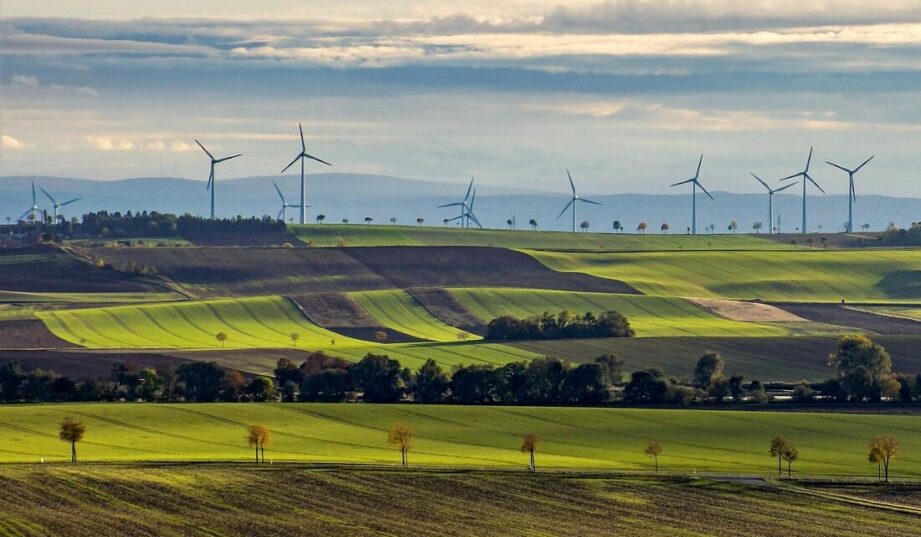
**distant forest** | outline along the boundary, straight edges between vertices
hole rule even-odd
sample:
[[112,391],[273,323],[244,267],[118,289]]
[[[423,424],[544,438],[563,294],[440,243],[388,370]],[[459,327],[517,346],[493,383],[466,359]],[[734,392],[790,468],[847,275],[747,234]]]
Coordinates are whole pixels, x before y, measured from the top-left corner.
[[[227,233],[276,233],[285,231],[285,223],[270,217],[245,217],[239,216],[227,219],[210,219],[186,214],[181,216],[145,211],[134,213],[130,210],[125,213],[103,211],[86,213],[80,220],[74,219],[53,224],[50,222],[38,225],[41,232],[66,236],[78,236],[108,238],[127,237],[177,237],[186,234]],[[16,227],[23,230],[32,228],[32,224],[21,222]]]

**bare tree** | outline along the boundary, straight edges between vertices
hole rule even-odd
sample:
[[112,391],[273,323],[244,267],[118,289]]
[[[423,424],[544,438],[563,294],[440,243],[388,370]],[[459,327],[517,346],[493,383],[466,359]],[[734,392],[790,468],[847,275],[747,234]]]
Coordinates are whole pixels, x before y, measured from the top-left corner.
[[397,422],[391,429],[388,434],[388,443],[397,447],[401,453],[401,463],[404,468],[408,466],[408,453],[413,446],[414,432],[407,424]]
[[889,469],[891,460],[901,454],[902,450],[896,438],[890,434],[884,434],[876,437],[872,439],[869,446],[871,454],[876,450],[878,459],[883,464],[885,482],[889,482]]
[[770,455],[777,458],[778,464],[778,476],[782,476],[782,461],[783,453],[789,444],[783,436],[777,436],[770,442]]
[[799,456],[798,449],[794,446],[792,444],[788,444],[783,450],[782,455],[783,460],[787,462],[788,466],[788,479],[791,479],[792,475],[792,463],[798,460]]
[[297,343],[300,338],[300,334],[296,332],[292,332],[289,336],[289,337],[292,342],[293,347],[297,348]]
[[536,472],[535,455],[538,443],[538,438],[536,434],[532,433],[529,433],[524,436],[520,452],[529,454],[529,472]]
[[659,471],[658,460],[658,456],[661,455],[664,450],[662,446],[659,442],[655,440],[651,440],[644,449],[644,452],[646,455],[654,458],[655,466],[655,470],[657,474]]
[[71,417],[65,417],[61,423],[59,430],[59,438],[63,441],[71,443],[71,462],[76,464],[77,460],[76,444],[82,440],[85,434],[86,428],[83,422],[78,421]]
[[266,426],[257,424],[249,427],[248,442],[250,447],[254,447],[255,451],[256,462],[260,463],[260,451],[262,458],[262,462],[265,462],[264,455],[265,446],[271,442],[272,437],[271,432]]

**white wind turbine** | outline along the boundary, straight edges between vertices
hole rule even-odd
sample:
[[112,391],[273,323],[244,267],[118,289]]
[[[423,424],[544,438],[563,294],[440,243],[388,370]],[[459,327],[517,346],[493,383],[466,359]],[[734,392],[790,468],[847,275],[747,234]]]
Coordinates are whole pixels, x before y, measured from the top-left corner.
[[302,148],[300,153],[295,157],[293,161],[280,172],[283,173],[298,161],[300,161],[300,209],[299,224],[306,224],[306,208],[308,207],[306,201],[306,193],[305,170],[304,159],[309,159],[331,166],[331,164],[323,160],[313,156],[307,153],[306,148],[303,131],[301,124],[299,122],[299,129]]

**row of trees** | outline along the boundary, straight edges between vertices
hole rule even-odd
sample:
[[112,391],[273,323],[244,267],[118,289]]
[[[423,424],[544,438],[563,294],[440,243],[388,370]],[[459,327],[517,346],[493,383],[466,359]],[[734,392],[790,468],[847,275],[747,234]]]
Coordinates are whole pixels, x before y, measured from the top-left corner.
[[485,339],[490,340],[535,340],[581,338],[628,337],[633,337],[635,333],[626,317],[614,310],[604,312],[597,316],[590,312],[580,316],[569,310],[563,310],[554,316],[547,312],[539,315],[521,319],[510,316],[503,316],[488,322]]
[[130,210],[124,213],[104,211],[85,213],[81,219],[62,220],[57,223],[47,223],[42,226],[42,231],[69,236],[102,237],[173,237],[188,233],[264,233],[285,231],[285,224],[266,215],[260,218],[238,216],[233,218],[213,220],[188,214],[178,216],[173,214],[143,211],[134,213]]

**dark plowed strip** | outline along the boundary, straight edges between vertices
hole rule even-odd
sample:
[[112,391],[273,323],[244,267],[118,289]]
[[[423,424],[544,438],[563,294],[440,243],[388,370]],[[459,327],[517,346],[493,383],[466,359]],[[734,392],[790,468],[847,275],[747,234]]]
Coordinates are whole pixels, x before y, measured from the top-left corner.
[[361,305],[346,295],[339,293],[318,293],[314,294],[293,296],[289,297],[304,313],[314,323],[345,336],[370,341],[376,341],[376,333],[382,331],[387,334],[387,342],[397,343],[423,341],[419,339],[386,327],[380,326],[375,318],[368,313]]
[[485,326],[482,321],[468,310],[447,290],[435,288],[418,288],[407,290],[411,295],[431,313],[447,324],[467,331],[481,335],[485,332]]
[[0,349],[14,349],[73,348],[78,346],[59,338],[49,331],[41,320],[35,319],[25,319],[23,320],[12,320],[0,322]]
[[777,304],[777,306],[796,315],[812,321],[849,327],[872,332],[883,335],[921,335],[921,322],[905,319],[852,310],[835,304]]
[[19,363],[26,372],[38,368],[54,371],[62,375],[81,380],[89,379],[96,380],[112,380],[112,365],[119,363],[132,363],[141,368],[153,367],[159,371],[165,371],[187,361],[183,358],[154,353],[120,352],[56,351],[0,350],[0,363],[9,361]]
[[360,262],[371,271],[390,282],[395,287],[403,288],[434,287],[509,287],[631,294],[640,294],[637,290],[623,282],[595,277],[586,274],[558,272],[550,269],[528,255],[514,250],[484,247],[371,247],[367,248],[342,248],[344,252]]
[[70,292],[79,293],[163,291],[160,287],[148,283],[132,275],[98,268],[87,262],[76,258],[53,247],[35,247],[19,249],[7,249],[0,251],[1,256],[38,256],[34,260],[17,263],[4,264],[0,270],[0,289],[9,291],[30,292]]
[[308,246],[290,233],[282,232],[270,232],[268,233],[187,233],[182,237],[198,246],[280,246],[286,243],[294,247],[304,247]]

